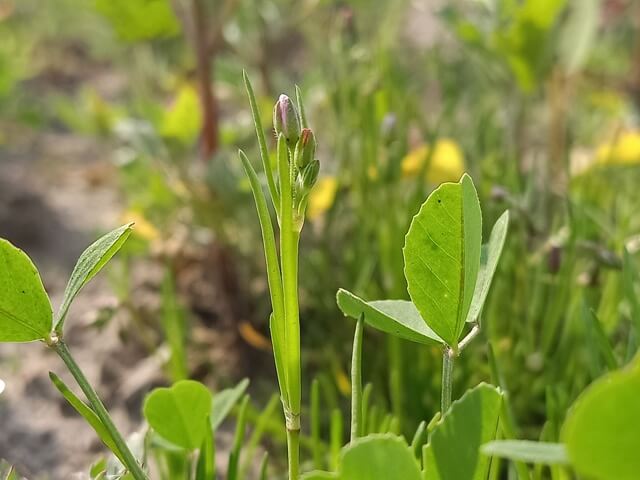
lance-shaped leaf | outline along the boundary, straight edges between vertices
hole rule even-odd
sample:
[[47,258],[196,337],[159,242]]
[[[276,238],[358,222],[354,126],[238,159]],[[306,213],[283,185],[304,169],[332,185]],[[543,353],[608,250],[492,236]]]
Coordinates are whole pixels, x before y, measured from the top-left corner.
[[210,417],[211,427],[214,432],[220,425],[228,415],[232,409],[239,401],[241,399],[249,384],[249,380],[245,378],[234,387],[223,390],[213,395],[212,409]]
[[488,243],[482,246],[481,252],[480,263],[474,294],[469,311],[467,315],[467,322],[473,322],[479,319],[481,313],[488,294],[495,271],[503,249],[507,233],[509,220],[509,212],[505,211],[499,218],[493,226]]
[[417,309],[410,301],[398,300],[384,300],[367,302],[350,292],[340,288],[337,293],[337,304],[344,314],[353,318],[358,319],[363,314],[367,324],[383,332],[408,340],[424,344],[431,344],[435,342],[443,343],[441,338],[425,323]]
[[449,410],[431,433],[425,456],[425,467],[426,473],[425,480],[447,480],[452,479],[485,480],[490,466],[490,458],[481,454],[480,447],[484,444],[494,439],[497,431],[502,399],[502,394],[497,388],[487,384],[481,384],[471,390],[467,391],[460,400],[454,402]]
[[133,223],[129,223],[118,228],[108,233],[89,246],[80,256],[75,266],[65,290],[64,294],[63,301],[58,311],[54,325],[56,332],[61,333],[66,315],[71,304],[83,286],[87,284],[121,248],[131,232]]
[[210,392],[205,386],[198,382],[190,380],[185,380],[175,383],[171,388],[157,388],[150,393],[145,400],[143,409],[144,415],[150,426],[163,438],[177,445],[190,450],[194,450],[202,445],[205,435],[210,432],[206,420],[211,413],[212,397]]
[[636,480],[640,471],[640,457],[638,453],[640,438],[640,403],[638,399],[640,388],[640,354],[635,359],[629,368],[603,376],[586,389],[572,406],[563,427],[561,438],[566,445],[570,462],[578,472],[586,477],[601,480],[615,479],[620,480]]
[[458,183],[444,183],[431,194],[413,219],[405,240],[404,250],[405,274],[411,299],[430,328],[452,347],[456,349],[459,337],[462,332],[473,297],[480,263],[481,237],[481,212],[477,193],[470,177],[465,174]]
[[4,239],[0,239],[0,342],[28,342],[47,338],[51,332],[52,320],[52,308],[38,271],[28,256],[22,251]]
[[549,465],[564,465],[568,463],[568,460],[565,446],[560,443],[550,443],[520,440],[497,440],[488,443],[482,446],[481,450],[483,454],[497,457],[506,458],[513,461]]
[[125,463],[117,446],[102,422],[94,411],[78,397],[75,394],[56,374],[50,371],[49,375],[52,382],[71,406],[77,411],[94,430],[100,439],[118,458],[123,464]]

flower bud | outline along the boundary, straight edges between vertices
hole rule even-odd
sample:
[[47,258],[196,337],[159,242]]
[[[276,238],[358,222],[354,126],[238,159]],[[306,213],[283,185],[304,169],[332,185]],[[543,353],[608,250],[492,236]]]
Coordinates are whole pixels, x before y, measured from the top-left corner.
[[296,166],[301,170],[303,169],[314,159],[316,147],[316,141],[313,132],[307,128],[302,129],[300,138],[296,145],[294,156]]
[[316,182],[317,180],[320,168],[320,162],[316,159],[309,163],[301,172],[301,183],[304,190],[310,190]]
[[300,123],[298,115],[290,98],[286,94],[281,94],[274,107],[273,118],[273,123],[276,134],[283,134],[289,145],[294,145],[298,140],[300,133]]

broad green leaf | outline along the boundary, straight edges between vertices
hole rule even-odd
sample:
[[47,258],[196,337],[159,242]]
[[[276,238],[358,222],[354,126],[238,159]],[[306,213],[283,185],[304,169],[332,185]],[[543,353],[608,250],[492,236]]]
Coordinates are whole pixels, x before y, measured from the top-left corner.
[[0,342],[28,342],[47,338],[51,332],[52,320],[52,308],[37,269],[26,254],[6,240],[0,238]]
[[89,282],[119,250],[127,239],[131,232],[133,223],[129,223],[118,228],[108,233],[89,246],[80,256],[75,266],[65,290],[64,294],[63,301],[58,311],[54,325],[56,332],[61,333],[66,315],[71,304],[83,286]]
[[481,238],[481,212],[478,197],[471,178],[465,173],[459,183],[444,183],[431,194],[413,219],[406,237],[403,251],[409,295],[423,318],[432,330],[449,345],[455,349],[464,326],[474,293],[480,262]]
[[175,36],[181,31],[180,25],[172,9],[171,0],[94,0],[97,11],[107,18],[120,38],[127,41],[132,41]]
[[94,430],[102,442],[124,463],[119,450],[109,433],[93,409],[92,409],[80,399],[68,387],[56,374],[50,371],[49,375],[52,382],[71,406],[79,413]]
[[377,434],[358,439],[343,449],[341,460],[340,480],[420,480],[420,471],[413,453],[403,438],[389,434]]
[[510,459],[508,460],[530,463],[551,465],[558,464],[563,465],[568,463],[565,445],[557,443],[547,443],[531,441],[515,440],[502,440],[500,441],[492,441],[482,446],[481,450],[483,454],[493,456]]
[[637,356],[629,368],[603,376],[584,391],[570,409],[563,427],[561,438],[566,445],[570,462],[578,472],[586,477],[602,480],[614,479],[619,480],[636,480],[640,471],[640,458],[638,454],[640,443],[640,356]]
[[480,446],[494,439],[497,431],[502,399],[502,394],[496,387],[486,384],[481,384],[466,392],[463,397],[453,403],[450,409],[436,426],[430,436],[426,457],[426,475],[425,480],[447,480],[452,479],[485,480],[490,464],[490,458],[480,454]]
[[156,388],[146,397],[143,409],[145,417],[151,427],[163,438],[177,445],[193,451],[202,445],[205,436],[209,431],[205,422],[211,411],[212,399],[210,391],[201,383],[190,380],[184,380],[176,383],[170,388]]
[[249,380],[245,378],[236,385],[235,387],[223,390],[221,392],[214,394],[213,399],[210,419],[212,430],[216,431],[217,429],[227,416],[231,410],[239,401],[241,399],[249,384]]
[[505,211],[499,218],[493,226],[488,243],[482,246],[479,271],[472,301],[467,317],[467,322],[473,322],[479,319],[481,313],[488,294],[495,271],[503,249],[507,233],[509,220],[509,212]]
[[431,345],[433,341],[443,343],[436,333],[432,331],[422,318],[412,302],[401,300],[386,300],[367,302],[348,291],[341,289],[337,293],[337,304],[344,314],[357,319],[364,313],[365,322],[371,326],[386,333],[415,342]]
[[372,434],[358,439],[349,444],[342,449],[340,458],[339,471],[335,473],[320,471],[312,471],[302,476],[302,480],[378,480],[382,479],[389,480],[421,480],[419,467],[415,457],[404,439],[392,434]]

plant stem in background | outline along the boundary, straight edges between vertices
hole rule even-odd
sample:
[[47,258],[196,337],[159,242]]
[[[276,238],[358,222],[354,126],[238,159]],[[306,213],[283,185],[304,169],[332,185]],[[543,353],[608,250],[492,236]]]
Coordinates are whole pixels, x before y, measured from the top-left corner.
[[451,404],[452,392],[452,377],[455,353],[448,345],[443,351],[442,387],[441,400],[441,414],[444,415],[448,410]]
[[351,435],[350,440],[352,442],[362,435],[362,366],[361,362],[364,318],[362,313],[356,324],[354,336],[352,356],[351,375],[352,396],[351,397]]
[[63,361],[87,398],[96,414],[101,421],[108,432],[111,436],[121,455],[126,462],[126,466],[129,471],[135,480],[147,480],[147,477],[140,466],[121,435],[115,426],[107,410],[95,391],[90,384],[63,341],[58,341],[50,345]]

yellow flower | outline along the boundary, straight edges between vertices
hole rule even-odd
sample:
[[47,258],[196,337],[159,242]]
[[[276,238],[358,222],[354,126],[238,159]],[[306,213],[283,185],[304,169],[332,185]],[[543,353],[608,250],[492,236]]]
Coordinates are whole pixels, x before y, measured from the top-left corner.
[[618,134],[611,142],[604,143],[599,146],[596,151],[596,163],[609,165],[640,164],[640,131],[629,130]]
[[338,184],[336,178],[331,176],[320,178],[309,194],[309,200],[307,212],[308,218],[312,220],[318,218],[332,206],[336,195]]
[[150,241],[154,240],[159,237],[159,233],[155,226],[148,221],[142,214],[134,210],[129,210],[122,215],[123,221],[136,223],[133,229],[133,234],[145,240]]
[[[456,142],[450,139],[444,138],[436,140],[435,148],[426,172],[426,179],[430,184],[437,184],[449,181],[457,181],[462,175],[465,169],[462,151]],[[416,175],[420,172],[425,162],[429,159],[430,145],[423,144],[410,151],[404,158],[401,165],[402,173],[405,177],[411,177]]]

